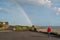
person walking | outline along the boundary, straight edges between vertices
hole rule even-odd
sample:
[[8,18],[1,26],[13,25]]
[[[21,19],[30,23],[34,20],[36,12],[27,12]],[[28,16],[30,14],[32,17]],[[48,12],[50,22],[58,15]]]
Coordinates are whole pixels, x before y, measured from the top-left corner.
[[48,35],[48,37],[52,36],[50,35],[51,31],[51,28],[49,26],[47,29]]

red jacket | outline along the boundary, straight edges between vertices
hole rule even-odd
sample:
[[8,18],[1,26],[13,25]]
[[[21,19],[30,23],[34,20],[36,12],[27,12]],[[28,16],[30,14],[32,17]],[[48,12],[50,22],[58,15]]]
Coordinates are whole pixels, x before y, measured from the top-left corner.
[[51,28],[49,27],[48,26],[47,32],[51,32]]

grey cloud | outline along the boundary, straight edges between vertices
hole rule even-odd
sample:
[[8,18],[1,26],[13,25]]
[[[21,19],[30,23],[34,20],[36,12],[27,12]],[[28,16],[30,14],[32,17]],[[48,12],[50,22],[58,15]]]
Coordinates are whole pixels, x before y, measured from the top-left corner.
[[47,6],[51,6],[52,4],[50,0],[15,0],[18,2],[22,4],[26,4],[35,5],[42,5]]
[[2,12],[7,13],[8,11],[8,9],[4,8],[0,8],[0,12]]

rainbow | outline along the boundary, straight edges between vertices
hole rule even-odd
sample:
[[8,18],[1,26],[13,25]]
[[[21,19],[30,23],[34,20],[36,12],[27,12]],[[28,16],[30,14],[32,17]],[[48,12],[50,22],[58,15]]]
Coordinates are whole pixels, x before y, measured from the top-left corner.
[[20,12],[24,15],[31,26],[33,25],[32,22],[26,12],[21,5],[17,2],[15,1],[17,0],[13,0],[19,8]]

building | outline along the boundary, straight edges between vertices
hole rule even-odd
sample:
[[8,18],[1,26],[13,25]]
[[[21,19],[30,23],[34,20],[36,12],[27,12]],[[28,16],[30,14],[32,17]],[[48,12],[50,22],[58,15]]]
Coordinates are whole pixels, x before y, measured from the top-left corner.
[[9,26],[8,22],[0,22],[0,30],[3,30],[8,28]]

